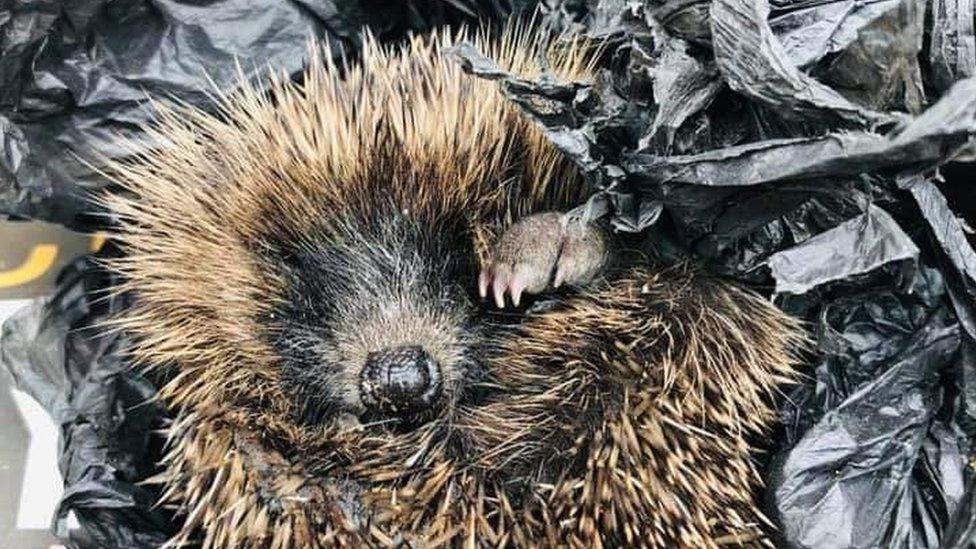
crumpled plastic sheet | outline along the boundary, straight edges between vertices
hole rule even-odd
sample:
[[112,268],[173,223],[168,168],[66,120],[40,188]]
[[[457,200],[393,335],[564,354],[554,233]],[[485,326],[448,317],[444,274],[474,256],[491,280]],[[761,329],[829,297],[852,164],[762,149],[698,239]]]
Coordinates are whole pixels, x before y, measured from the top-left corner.
[[933,237],[945,252],[945,256],[951,264],[949,291],[960,322],[971,337],[976,339],[976,264],[976,253],[970,245],[961,221],[954,214],[945,197],[931,180],[915,176],[899,182],[899,186],[908,190],[912,195],[921,213],[931,229]]
[[792,447],[771,467],[769,496],[786,540],[798,547],[939,547],[941,535],[964,494],[965,447],[960,447],[961,430],[944,416],[947,404],[940,376],[957,364],[961,330],[945,303],[939,274],[931,269],[921,269],[913,280],[912,294],[877,287],[837,299],[822,309],[818,334],[819,359],[814,370],[815,382],[791,394],[792,409],[786,429]]
[[932,85],[941,91],[946,89],[956,80],[976,75],[976,22],[971,15],[974,10],[973,0],[932,0],[930,9],[934,23],[931,35],[931,43],[929,49],[929,60],[933,73]]
[[[854,0],[831,2],[810,2],[779,15],[774,14],[770,19],[770,26],[791,63],[801,69],[811,66],[828,55],[842,51],[857,39],[859,31],[895,7],[900,0],[881,0],[866,2]],[[778,3],[772,2],[774,9]]]
[[775,293],[804,294],[814,288],[832,281],[846,279],[852,276],[871,272],[884,265],[895,262],[917,262],[919,250],[909,236],[905,234],[894,219],[884,210],[876,206],[870,205],[865,213],[842,223],[831,229],[813,236],[796,246],[773,254],[767,261],[772,277],[776,282]]
[[976,76],[958,82],[935,104],[919,116],[885,134],[851,131],[831,133],[821,136],[786,138],[748,143],[694,155],[678,156],[665,156],[643,153],[635,154],[624,166],[630,172],[647,174],[646,178],[661,181],[717,186],[755,185],[792,179],[822,176],[850,176],[874,170],[932,166],[971,143],[976,122]]
[[164,411],[153,401],[155,386],[130,365],[124,353],[125,338],[98,325],[126,306],[122,297],[106,295],[103,290],[111,283],[110,276],[90,259],[81,259],[61,273],[57,293],[22,310],[5,322],[0,340],[0,363],[13,378],[16,386],[36,399],[51,415],[60,431],[59,467],[66,487],[55,517],[54,531],[62,538],[68,539],[67,514],[73,511],[82,530],[72,533],[72,541],[86,547],[154,547],[162,544],[174,533],[172,516],[155,505],[160,495],[154,487],[140,484],[155,473],[164,442],[160,431],[166,424]]
[[877,125],[893,121],[892,115],[863,108],[849,101],[838,92],[815,79],[795,66],[768,24],[769,5],[765,0],[715,0],[711,4],[709,21],[715,58],[725,81],[731,89],[746,96],[755,98],[791,116],[803,117],[810,115],[848,120],[862,125],[866,124]]

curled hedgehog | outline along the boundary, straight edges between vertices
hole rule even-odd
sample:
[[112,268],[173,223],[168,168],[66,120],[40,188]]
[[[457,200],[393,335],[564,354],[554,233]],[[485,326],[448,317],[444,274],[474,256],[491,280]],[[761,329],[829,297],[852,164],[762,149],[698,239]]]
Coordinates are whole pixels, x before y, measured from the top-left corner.
[[[135,303],[117,324],[133,335],[134,359],[166,374],[159,398],[175,413],[163,466],[164,502],[183,513],[182,529],[171,544],[198,543],[205,547],[443,546],[703,547],[769,544],[755,495],[759,482],[752,443],[772,421],[775,387],[793,376],[803,335],[799,324],[750,291],[717,279],[689,265],[660,267],[598,222],[583,222],[563,213],[585,200],[588,191],[578,173],[504,97],[496,84],[468,76],[443,51],[467,36],[442,33],[388,51],[367,38],[360,63],[338,66],[314,53],[301,84],[272,76],[268,92],[247,84],[233,95],[217,97],[216,115],[184,107],[162,107],[152,135],[167,146],[111,165],[111,174],[128,192],[105,199],[121,221],[117,237],[127,254],[113,261]],[[493,39],[486,34],[470,38],[508,71],[532,77],[542,57],[556,78],[585,80],[592,68],[583,46],[543,47],[535,32],[515,29]]]

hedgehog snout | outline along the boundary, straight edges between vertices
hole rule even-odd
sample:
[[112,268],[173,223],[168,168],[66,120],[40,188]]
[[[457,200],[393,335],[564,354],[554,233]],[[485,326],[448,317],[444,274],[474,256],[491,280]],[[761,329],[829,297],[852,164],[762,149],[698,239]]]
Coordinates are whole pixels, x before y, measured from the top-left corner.
[[411,416],[428,409],[442,394],[442,375],[439,365],[423,347],[414,345],[387,348],[368,354],[360,374],[360,390],[363,403],[372,411],[395,416]]

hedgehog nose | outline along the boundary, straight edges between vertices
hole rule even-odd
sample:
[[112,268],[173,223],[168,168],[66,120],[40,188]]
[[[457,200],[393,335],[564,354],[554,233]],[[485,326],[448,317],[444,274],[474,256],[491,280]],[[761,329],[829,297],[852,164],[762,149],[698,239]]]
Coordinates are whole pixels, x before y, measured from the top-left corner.
[[421,346],[398,346],[373,352],[368,355],[360,376],[361,397],[365,405],[372,410],[388,415],[411,415],[422,411],[433,403],[440,395],[442,383],[440,369],[435,360]]

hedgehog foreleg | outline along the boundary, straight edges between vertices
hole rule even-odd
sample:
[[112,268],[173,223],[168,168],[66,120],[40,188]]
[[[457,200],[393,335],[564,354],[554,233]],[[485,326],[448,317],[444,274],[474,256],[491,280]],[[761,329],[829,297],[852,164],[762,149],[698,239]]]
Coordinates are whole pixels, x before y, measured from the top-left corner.
[[557,212],[545,212],[528,216],[507,228],[497,240],[488,262],[479,276],[479,294],[486,299],[490,289],[497,307],[505,307],[505,293],[509,294],[514,305],[519,306],[522,293],[537,294],[566,285],[584,285],[594,280],[608,263],[609,235],[596,223],[583,223]]

